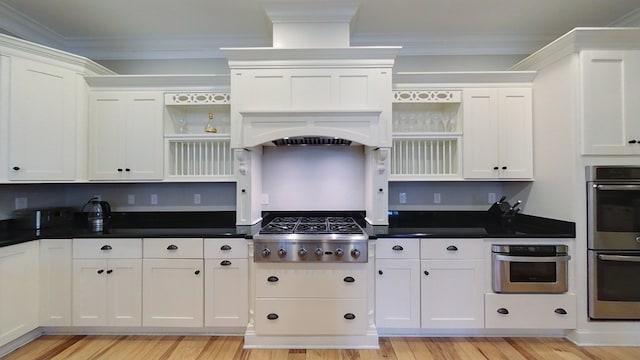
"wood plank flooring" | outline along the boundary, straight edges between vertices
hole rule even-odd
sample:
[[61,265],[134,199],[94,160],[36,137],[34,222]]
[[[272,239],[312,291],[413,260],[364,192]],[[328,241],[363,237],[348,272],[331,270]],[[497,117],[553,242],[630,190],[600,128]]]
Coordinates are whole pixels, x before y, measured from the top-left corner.
[[404,337],[380,338],[380,350],[333,350],[303,349],[247,350],[243,349],[243,338],[239,336],[228,337],[190,336],[67,336],[45,335],[5,356],[1,360],[103,360],[108,359],[127,360],[131,359],[158,360],[203,360],[207,359],[228,360],[403,360],[472,360],[481,359],[528,360],[549,359],[572,360],[582,359],[595,360],[621,360],[640,359],[640,347],[580,347],[563,338],[414,338]]

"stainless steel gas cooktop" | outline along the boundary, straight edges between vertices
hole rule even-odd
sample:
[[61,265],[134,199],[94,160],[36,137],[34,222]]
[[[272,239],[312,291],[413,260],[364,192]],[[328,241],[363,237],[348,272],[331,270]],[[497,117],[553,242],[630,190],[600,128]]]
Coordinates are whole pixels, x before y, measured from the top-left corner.
[[284,216],[272,218],[254,237],[254,262],[367,262],[367,256],[368,236],[353,217],[341,216]]

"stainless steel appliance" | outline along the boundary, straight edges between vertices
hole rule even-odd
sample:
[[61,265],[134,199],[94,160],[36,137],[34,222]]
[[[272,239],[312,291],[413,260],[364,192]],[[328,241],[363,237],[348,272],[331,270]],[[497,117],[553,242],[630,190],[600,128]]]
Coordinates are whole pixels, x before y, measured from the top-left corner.
[[586,168],[587,189],[588,251],[588,270],[589,316],[593,319],[606,319],[633,320],[640,319],[640,256],[640,166],[591,166]]
[[570,258],[567,245],[492,245],[492,252],[493,291],[499,293],[563,293],[568,291],[568,262]]
[[301,216],[282,216],[271,219],[254,237],[254,262],[367,262],[367,254],[368,236],[353,217],[343,216]]
[[109,203],[105,201],[101,201],[97,198],[92,198],[84,205],[83,210],[87,210],[87,220],[88,230],[91,232],[100,232],[107,231],[109,227],[109,223],[111,216],[111,207]]

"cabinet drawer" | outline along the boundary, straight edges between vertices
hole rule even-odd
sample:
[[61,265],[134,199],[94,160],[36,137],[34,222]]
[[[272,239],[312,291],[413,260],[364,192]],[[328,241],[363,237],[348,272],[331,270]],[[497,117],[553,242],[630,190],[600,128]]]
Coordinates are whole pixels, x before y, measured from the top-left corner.
[[375,250],[376,258],[395,259],[418,259],[420,255],[420,239],[398,239],[385,238],[375,240],[376,249]]
[[73,249],[73,258],[142,258],[142,239],[138,238],[113,238],[109,239],[103,238],[75,238],[72,243]]
[[[257,297],[277,297],[281,298],[290,297],[310,298],[314,297],[321,298],[365,298],[367,294],[366,264],[345,264],[354,266],[342,266],[337,269],[333,269],[337,264],[332,264],[332,269],[326,269],[326,264],[306,264],[301,268],[295,264],[291,266],[284,266],[280,264],[261,264],[255,268],[255,288]],[[323,265],[324,268],[316,266],[310,267],[310,265]]]
[[483,251],[484,251],[482,239],[458,239],[452,238],[450,239],[421,239],[421,259],[478,259],[483,258]]
[[319,336],[328,335],[364,335],[367,330],[367,299],[306,299],[295,298],[293,299],[256,299],[255,310],[255,327],[257,335],[315,335]]
[[248,257],[248,245],[246,240],[242,239],[216,239],[208,238],[204,240],[204,258],[233,258],[240,259]]
[[552,329],[576,329],[576,301],[575,294],[554,295],[550,294],[485,294],[485,328]]
[[145,258],[203,258],[203,238],[145,238],[143,242],[143,252]]

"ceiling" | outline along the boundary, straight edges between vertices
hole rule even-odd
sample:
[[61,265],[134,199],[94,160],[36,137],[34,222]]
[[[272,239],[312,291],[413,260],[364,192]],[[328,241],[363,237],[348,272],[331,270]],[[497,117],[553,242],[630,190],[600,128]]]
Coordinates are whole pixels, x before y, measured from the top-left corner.
[[[222,58],[219,47],[235,47],[272,46],[271,22],[259,0],[154,0],[0,0],[0,31],[31,41],[77,54],[96,60],[137,59]],[[404,46],[401,55],[528,55],[575,27],[640,26],[640,2],[636,0],[362,0],[351,22],[351,46],[387,45]],[[303,0],[308,1],[337,1],[333,0]]]

